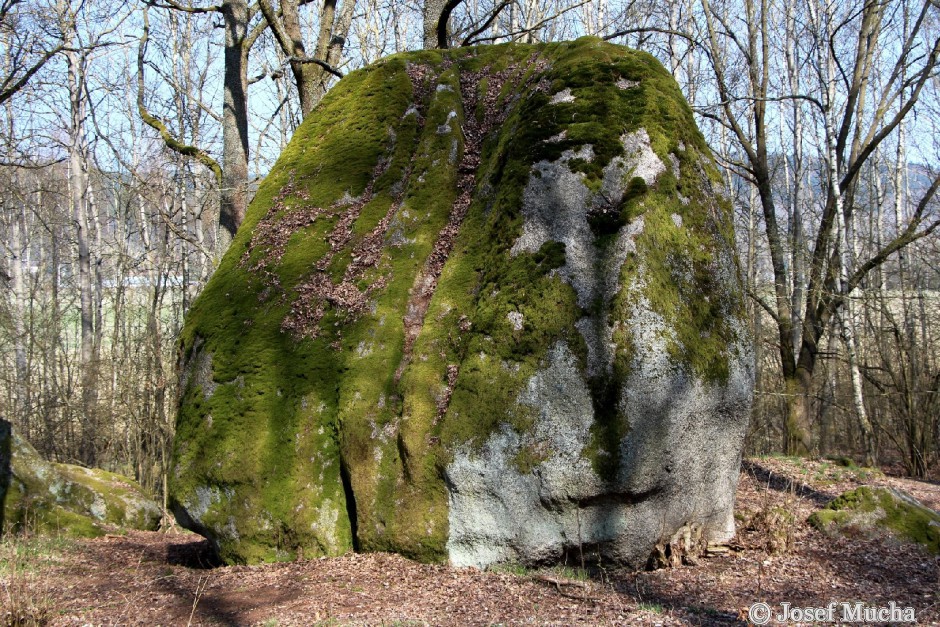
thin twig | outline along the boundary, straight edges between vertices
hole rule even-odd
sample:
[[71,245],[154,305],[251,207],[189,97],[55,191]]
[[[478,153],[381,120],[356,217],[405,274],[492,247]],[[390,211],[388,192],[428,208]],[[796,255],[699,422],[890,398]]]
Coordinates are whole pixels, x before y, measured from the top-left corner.
[[198,603],[206,588],[209,580],[209,575],[206,575],[204,579],[201,576],[198,582],[190,615],[187,623],[187,627],[191,627]]

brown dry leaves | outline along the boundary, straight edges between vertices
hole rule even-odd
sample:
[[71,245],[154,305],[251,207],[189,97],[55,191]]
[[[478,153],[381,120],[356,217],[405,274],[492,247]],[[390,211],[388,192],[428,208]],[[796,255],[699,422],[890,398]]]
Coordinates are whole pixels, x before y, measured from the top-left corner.
[[[274,291],[291,304],[280,328],[299,338],[316,338],[320,332],[321,321],[330,307],[347,322],[356,318],[368,308],[373,294],[387,286],[391,278],[390,271],[380,272],[389,225],[399,209],[412,171],[412,163],[407,166],[402,180],[396,187],[399,191],[385,215],[368,234],[354,242],[353,227],[364,206],[374,199],[374,184],[388,169],[395,142],[393,136],[385,155],[375,167],[368,185],[359,197],[341,199],[327,209],[309,206],[307,193],[295,185],[293,177],[278,194],[268,212],[255,228],[247,250],[241,260],[241,266],[258,276],[265,285],[260,297],[265,301]],[[465,118],[462,130],[465,142],[463,154],[458,165],[458,194],[446,224],[439,234],[431,253],[415,284],[406,314],[405,364],[444,265],[449,256],[471,201],[483,138],[505,121],[510,103],[501,101],[500,93],[507,81],[520,77],[520,66],[513,65],[500,71],[461,72],[460,86]],[[321,216],[338,219],[326,238],[330,249],[294,288],[290,296],[284,292],[277,271],[289,240],[298,231],[311,225]],[[430,67],[420,64],[408,64],[407,68],[420,127],[424,127],[426,111],[434,78]],[[351,245],[351,259],[338,283],[331,276],[330,270],[336,256]],[[522,69],[536,68],[535,76],[547,65],[534,56]],[[485,78],[488,84],[481,103],[478,92],[480,81]],[[482,111],[481,120],[476,119],[478,108]],[[289,208],[286,203],[289,198],[295,201]]]
[[[366,204],[372,200],[374,183],[388,169],[389,161],[383,157],[375,167],[370,182],[360,196],[350,201],[337,203],[333,206],[341,211],[337,222],[327,237],[330,248],[326,254],[320,258],[309,275],[295,286],[296,298],[292,301],[290,311],[282,323],[281,329],[298,337],[316,338],[319,334],[321,320],[328,305],[345,314],[347,319],[353,319],[362,313],[368,305],[371,293],[387,285],[387,277],[380,277],[362,290],[356,285],[368,269],[377,265],[381,256],[380,245],[378,251],[373,250],[377,245],[374,239],[367,237],[354,248],[353,258],[361,260],[348,266],[341,281],[335,284],[328,270],[337,253],[344,249],[353,238],[352,227]],[[372,267],[360,262],[367,257],[374,261]]]
[[[584,585],[558,573],[511,574],[419,564],[391,554],[367,554],[257,566],[207,567],[207,547],[196,535],[137,532],[81,542],[60,557],[38,566],[32,590],[45,605],[55,608],[53,624],[186,624],[192,615],[194,625],[380,625],[394,623],[414,625],[613,625],[742,624],[749,605],[761,600],[778,609],[784,600],[799,606],[824,606],[832,601],[855,601],[885,606],[890,601],[915,608],[919,624],[940,624],[940,560],[915,547],[886,540],[831,539],[809,527],[804,520],[829,497],[853,484],[832,484],[821,474],[785,460],[751,460],[738,489],[738,513],[744,520],[779,506],[793,513],[793,547],[771,555],[759,528],[742,529],[728,551],[699,560],[697,564],[639,574],[600,568]],[[896,485],[909,492],[940,493],[938,485],[897,478],[878,478],[872,483]]]
[[[503,70],[495,71],[488,67],[475,72],[461,72],[459,78],[461,102],[464,115],[464,123],[461,128],[464,139],[463,152],[458,166],[457,195],[445,226],[440,232],[430,254],[412,286],[404,320],[405,334],[403,357],[395,375],[396,381],[400,378],[411,357],[414,343],[423,326],[424,319],[444,266],[451,253],[462,224],[470,207],[481,157],[482,144],[486,137],[506,121],[512,102],[501,99],[501,92],[508,81],[521,79],[526,70],[531,70],[528,80],[515,90],[516,95],[523,94],[533,76],[537,76],[547,68],[547,62],[534,55],[524,65],[511,64]],[[458,372],[458,365],[450,364],[447,368],[447,384],[438,404],[437,420],[441,420],[448,407]],[[486,79],[486,91],[480,102],[479,85]]]
[[[240,261],[240,266],[260,276],[266,285],[276,289],[280,289],[280,280],[274,269],[280,263],[289,240],[297,231],[310,225],[324,212],[321,208],[307,205],[308,195],[304,190],[297,188],[292,176],[274,199],[271,208],[254,229],[252,238]],[[301,201],[288,208],[284,203],[289,197]],[[252,255],[258,255],[253,262]]]
[[[389,273],[379,273],[367,280],[368,273],[380,267],[387,232],[392,219],[401,207],[403,194],[411,174],[410,164],[406,170],[397,195],[386,214],[370,232],[354,243],[353,226],[365,205],[373,199],[375,182],[388,170],[391,154],[394,150],[394,137],[386,151],[375,167],[368,185],[358,198],[343,198],[325,211],[300,205],[285,211],[284,200],[291,196],[305,200],[305,193],[295,187],[292,180],[282,189],[268,213],[255,229],[250,246],[242,261],[244,267],[259,273],[269,288],[281,288],[275,269],[282,258],[287,242],[296,231],[312,224],[321,215],[339,218],[325,239],[329,245],[329,251],[318,260],[310,274],[294,287],[295,296],[280,328],[296,337],[316,338],[320,331],[320,323],[328,307],[343,314],[346,321],[353,320],[366,310],[373,294],[387,286],[391,278]],[[406,70],[412,82],[420,125],[424,124],[424,113],[428,92],[427,77],[428,67],[411,63]],[[329,272],[335,256],[353,242],[350,261],[339,282],[334,282]],[[258,248],[264,252],[255,263],[249,264],[249,257]]]

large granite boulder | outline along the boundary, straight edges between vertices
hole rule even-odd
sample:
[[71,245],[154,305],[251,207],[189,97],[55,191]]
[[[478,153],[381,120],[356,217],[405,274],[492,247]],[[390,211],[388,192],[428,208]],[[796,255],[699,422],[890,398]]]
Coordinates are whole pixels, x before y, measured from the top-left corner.
[[132,529],[156,530],[162,518],[162,510],[132,479],[103,470],[47,461],[4,420],[0,419],[0,534],[23,532],[81,537],[97,537],[109,530]]
[[208,537],[224,561],[251,562],[379,550],[461,565],[552,562],[575,556],[637,566],[659,548],[726,538],[733,534],[732,508],[752,391],[753,370],[728,203],[719,195],[720,177],[675,81],[652,56],[586,37],[572,43],[494,46],[396,55],[344,77],[300,128],[259,191],[228,254],[187,317],[181,348],[182,393],[170,480],[171,506],[181,524]]

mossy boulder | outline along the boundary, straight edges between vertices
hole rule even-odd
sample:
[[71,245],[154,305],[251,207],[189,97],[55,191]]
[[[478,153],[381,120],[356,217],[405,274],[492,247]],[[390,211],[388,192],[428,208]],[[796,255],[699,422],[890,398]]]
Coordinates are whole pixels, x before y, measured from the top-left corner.
[[48,462],[24,439],[10,428],[10,423],[0,419],[0,534],[26,532],[81,537],[94,537],[102,535],[109,529],[157,529],[163,514],[158,505],[145,495],[140,486],[129,478],[99,469],[91,469],[69,464]]
[[259,190],[229,251],[187,317],[181,341],[181,395],[169,485],[172,508],[181,524],[206,536],[227,562],[253,562],[363,551],[393,551],[422,560],[481,566],[502,562],[543,563],[575,556],[638,565],[681,530],[712,541],[733,535],[732,507],[752,393],[753,362],[736,262],[729,203],[720,196],[720,175],[675,81],[652,56],[587,37],[570,43],[490,46],[395,55],[343,78],[302,125]]
[[932,553],[940,555],[940,513],[928,508],[908,494],[892,488],[863,486],[844,493],[832,501],[824,508],[814,513],[808,520],[814,527],[827,533],[839,533],[849,536],[873,537],[888,534],[900,540],[920,544]]

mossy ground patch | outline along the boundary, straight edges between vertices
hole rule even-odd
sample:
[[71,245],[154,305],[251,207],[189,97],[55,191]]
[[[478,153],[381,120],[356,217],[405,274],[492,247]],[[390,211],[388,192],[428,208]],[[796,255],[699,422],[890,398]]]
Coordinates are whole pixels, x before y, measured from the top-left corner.
[[922,545],[930,552],[940,555],[940,514],[920,504],[910,496],[887,488],[863,486],[844,493],[810,517],[809,522],[818,529],[829,532],[839,532],[847,535],[858,534],[865,536],[877,533],[878,529],[889,532],[900,539]]

